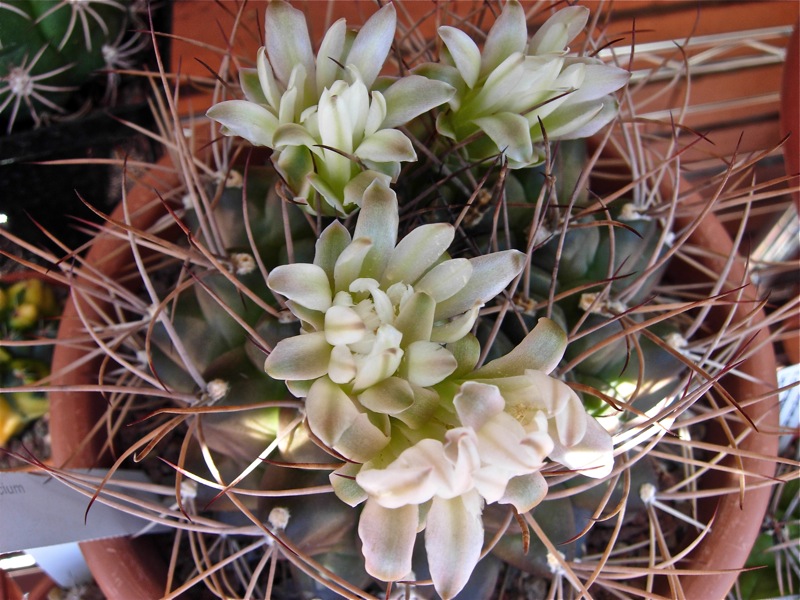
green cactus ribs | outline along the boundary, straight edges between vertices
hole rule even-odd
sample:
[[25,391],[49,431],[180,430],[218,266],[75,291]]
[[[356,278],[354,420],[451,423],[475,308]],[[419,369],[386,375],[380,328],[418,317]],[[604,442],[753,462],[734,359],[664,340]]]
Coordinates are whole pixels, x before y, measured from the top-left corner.
[[85,111],[87,102],[94,105],[94,95],[108,102],[115,100],[119,79],[111,70],[132,67],[135,63],[134,58],[148,45],[149,39],[139,32],[146,30],[139,4],[131,0],[8,0],[0,3],[0,122],[8,134],[15,128],[41,125],[50,121]]

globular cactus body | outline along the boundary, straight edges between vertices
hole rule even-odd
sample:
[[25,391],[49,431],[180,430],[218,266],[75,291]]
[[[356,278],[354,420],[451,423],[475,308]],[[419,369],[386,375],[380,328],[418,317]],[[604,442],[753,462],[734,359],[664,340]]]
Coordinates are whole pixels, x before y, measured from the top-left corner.
[[47,119],[47,115],[65,115],[80,109],[83,103],[77,93],[94,80],[101,69],[114,67],[109,61],[109,49],[121,45],[134,16],[132,0],[85,0],[78,2],[63,0],[8,0],[0,3],[0,116],[8,133],[16,124],[31,120],[37,126]]

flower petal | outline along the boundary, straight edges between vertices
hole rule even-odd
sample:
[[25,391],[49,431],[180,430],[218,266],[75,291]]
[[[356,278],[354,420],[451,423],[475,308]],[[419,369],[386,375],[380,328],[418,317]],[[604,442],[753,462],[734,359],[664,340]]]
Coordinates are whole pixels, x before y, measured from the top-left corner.
[[416,161],[417,157],[410,139],[397,129],[381,129],[363,140],[354,153],[358,158],[378,162],[401,162]]
[[350,285],[361,276],[362,267],[367,255],[372,248],[373,244],[368,238],[361,237],[357,237],[345,248],[339,256],[334,266],[335,292],[349,291]]
[[371,91],[371,100],[364,128],[364,136],[370,136],[380,129],[386,117],[387,111],[386,99],[382,93],[377,91]]
[[257,71],[262,92],[268,103],[273,109],[277,110],[279,106],[282,92],[275,80],[274,73],[267,57],[265,47],[260,47],[257,53]]
[[344,345],[338,345],[333,347],[329,362],[328,375],[333,382],[339,384],[346,384],[353,380],[357,372],[357,367],[352,353],[348,347]]
[[326,377],[321,377],[311,386],[306,399],[306,412],[308,424],[311,430],[322,442],[331,447],[335,445],[346,430],[351,427],[361,413],[355,403],[341,388]]
[[274,148],[281,149],[287,146],[302,146],[306,147],[311,151],[320,156],[322,151],[318,146],[318,141],[314,139],[305,127],[295,123],[287,123],[280,126],[274,131],[272,144]]
[[418,466],[400,467],[381,469],[362,469],[356,478],[357,483],[380,505],[389,508],[397,508],[407,505],[417,505],[430,499],[436,490],[436,485],[432,478],[433,466],[423,463]]
[[431,418],[439,406],[439,396],[437,392],[431,389],[417,386],[412,386],[414,394],[414,403],[407,409],[393,416],[413,429],[419,429],[425,425],[429,425]]
[[584,58],[580,61],[585,64],[584,78],[579,88],[567,98],[566,104],[577,104],[599,99],[618,90],[624,86],[630,78],[630,71],[589,59]]
[[448,344],[457,342],[468,334],[477,320],[482,303],[477,302],[471,309],[444,322],[435,324],[432,330],[430,338],[433,342]]
[[509,56],[516,52],[524,53],[528,40],[527,21],[523,7],[515,0],[510,0],[505,5],[501,13],[490,30],[485,43],[480,66],[480,76],[486,76],[505,60]]
[[419,505],[428,501],[452,479],[453,465],[445,455],[443,443],[431,438],[426,438],[401,453],[399,457],[383,469],[363,467],[356,478],[359,485],[373,498],[383,506],[389,508],[397,508],[407,504]]
[[495,503],[502,497],[510,480],[517,474],[496,464],[492,464],[478,469],[473,473],[474,489],[483,497],[487,504]]
[[334,471],[329,475],[329,479],[336,495],[341,501],[352,507],[354,507],[363,502],[368,498],[367,493],[356,483],[355,478],[361,468],[361,464],[351,463],[346,463],[341,467]]
[[[575,105],[565,105],[555,112],[545,120],[545,129],[548,135],[553,132],[552,139],[577,139],[593,135],[613,120],[618,115],[617,102],[612,96],[607,96],[604,102],[593,102]],[[531,130],[534,137],[540,131],[538,124]]]
[[400,348],[389,348],[385,350],[371,355],[367,357],[359,368],[358,373],[353,383],[353,391],[357,393],[387,378],[394,374],[399,366],[404,353]]
[[422,340],[429,341],[432,332],[435,303],[429,295],[423,292],[417,292],[401,304],[400,310],[394,322],[394,327],[402,333],[402,346],[406,347],[414,342]]
[[[591,135],[608,123],[616,114],[616,102],[610,98],[609,107],[603,112],[604,104],[600,101],[583,104],[561,106],[555,111],[543,119],[544,129],[549,139],[574,139]],[[532,139],[541,139],[542,134],[539,122],[531,128]]]
[[298,335],[284,339],[277,343],[265,361],[264,370],[272,378],[282,380],[307,380],[321,377],[327,373],[330,359],[331,347],[325,340],[325,335],[322,331],[313,333]]
[[[571,448],[580,442],[586,434],[587,423],[590,418],[587,414],[581,401],[573,390],[563,382],[550,377],[552,394],[566,397],[567,401],[562,410],[558,411],[548,423],[551,437],[565,446]],[[552,429],[555,424],[555,430]]]
[[460,388],[453,401],[457,413],[460,421],[464,426],[470,427],[477,431],[481,429],[491,418],[502,412],[505,406],[505,400],[496,386],[467,380]]
[[[469,115],[484,115],[503,110],[507,103],[515,97],[520,87],[525,84],[525,80],[528,75],[525,68],[526,58],[524,54],[518,52],[511,55],[490,73],[483,85],[479,87],[479,91],[472,101],[465,102],[463,110],[470,109]],[[453,115],[457,119],[463,119],[465,115]]]
[[389,3],[371,16],[360,29],[351,47],[346,60],[346,65],[353,65],[360,73],[366,86],[371,87],[383,66],[391,46],[394,37],[396,25],[396,12],[393,4]]
[[291,300],[286,300],[286,307],[301,321],[302,328],[308,331],[319,331],[323,329],[324,325],[324,312],[311,309]]
[[415,505],[408,505],[394,509],[388,509],[381,506],[371,498],[366,503],[359,520],[358,533],[362,543],[362,551],[365,558],[365,568],[370,575],[382,581],[395,581],[405,578],[411,570],[413,548],[416,536],[419,517],[419,508]]
[[388,187],[391,181],[391,177],[383,173],[372,170],[364,170],[359,173],[348,182],[344,189],[344,205],[349,211],[357,206],[361,206],[364,194],[371,183],[377,179],[382,181]]
[[318,50],[316,62],[316,83],[318,95],[324,89],[330,87],[334,81],[341,78],[341,61],[344,48],[347,29],[346,20],[342,18],[333,23],[326,32]]
[[276,76],[285,86],[295,65],[302,65],[305,69],[307,75],[313,77],[315,72],[315,61],[305,17],[303,13],[282,1],[274,1],[269,3],[265,15],[265,47]]
[[567,343],[566,333],[556,322],[546,318],[541,318],[531,332],[510,352],[504,356],[489,362],[474,373],[474,377],[484,378],[505,377],[516,375],[523,375],[527,369],[549,373],[554,370],[563,356]]
[[[313,214],[346,216],[348,211],[344,208],[342,199],[330,182],[313,172],[306,175],[306,179],[315,192],[322,197],[323,203],[314,198],[310,198],[307,210]],[[312,154],[308,152],[309,157]],[[282,154],[286,152],[285,149]]]
[[404,237],[393,250],[383,275],[382,285],[387,286],[400,281],[413,284],[440,259],[452,242],[456,230],[448,223],[432,223],[417,227]]
[[390,85],[383,93],[385,101],[385,117],[380,125],[384,128],[392,128],[404,125],[420,115],[449,101],[455,93],[455,88],[447,83],[412,74],[402,77]]
[[427,516],[425,543],[431,575],[437,593],[445,600],[453,598],[466,584],[480,557],[484,535],[483,526],[480,514],[480,497],[475,493],[446,500],[439,497],[434,498]]
[[343,456],[351,461],[362,463],[374,458],[390,441],[388,434],[389,426],[389,421],[385,414],[383,427],[377,427],[368,413],[359,413],[349,428],[345,430],[332,447]]
[[438,27],[438,33],[448,50],[458,71],[465,82],[470,89],[474,87],[479,75],[481,68],[481,53],[478,47],[472,39],[464,32],[454,27],[446,26]]
[[455,371],[458,365],[456,360],[451,353],[439,344],[427,341],[416,341],[408,346],[405,352],[405,360],[403,364],[404,374],[411,384],[423,387],[429,387],[441,382]]
[[446,319],[462,313],[473,308],[476,302],[485,303],[497,295],[518,275],[525,265],[526,255],[516,250],[508,250],[469,259],[473,270],[471,278],[466,285],[453,296],[442,302],[437,303],[436,320]]
[[296,65],[294,68],[290,77],[290,85],[280,98],[278,113],[279,122],[284,123],[292,122],[299,113],[298,106],[303,102],[302,87],[305,82],[305,72],[302,65]]
[[431,80],[443,82],[447,84],[456,91],[447,101],[452,110],[458,110],[460,106],[460,102],[463,95],[467,90],[466,85],[460,73],[456,67],[440,63],[425,63],[412,69],[412,73]]
[[510,504],[514,506],[518,513],[523,514],[531,510],[545,498],[548,490],[548,486],[546,481],[542,474],[538,472],[528,474],[515,477],[510,480],[503,495],[497,502],[504,504]]
[[520,162],[530,162],[533,155],[533,147],[528,120],[521,115],[508,112],[500,112],[490,116],[478,118],[471,121],[476,125],[492,140],[499,150],[513,160]]
[[285,382],[289,392],[294,396],[298,398],[303,398],[307,397],[309,391],[315,380],[288,380]]
[[509,376],[485,380],[484,382],[498,385],[506,402],[506,411],[515,416],[520,423],[529,431],[539,431],[541,428],[537,422],[536,415],[541,412],[545,419],[551,419],[561,412],[567,410],[570,399],[574,392],[562,382],[539,371],[531,370],[526,370],[523,376]]
[[435,266],[414,285],[415,289],[429,294],[437,303],[446,300],[462,289],[468,282],[472,275],[473,269],[472,265],[468,259],[459,258],[445,261]]
[[266,283],[270,289],[304,306],[313,310],[325,311],[331,306],[332,298],[328,276],[322,268],[314,264],[296,263],[297,264],[281,265],[272,270]]
[[613,442],[608,432],[593,418],[587,415],[585,435],[578,443],[570,447],[565,446],[559,442],[557,437],[554,437],[554,449],[549,455],[551,459],[573,470],[578,471],[587,476],[600,479],[608,475],[614,467]]
[[257,104],[268,104],[268,100],[264,94],[261,86],[257,70],[250,68],[240,68],[239,73],[239,78],[240,86],[247,100]]
[[350,244],[351,240],[348,230],[338,221],[334,221],[321,233],[315,244],[315,251],[314,264],[322,268],[328,276],[330,287],[334,288],[334,267],[339,257],[346,247]]
[[236,135],[244,138],[254,145],[272,147],[273,134],[278,125],[278,119],[267,109],[257,104],[244,100],[229,100],[214,105],[207,111],[206,116],[220,123],[225,129],[224,133]]
[[380,281],[385,267],[396,244],[399,221],[397,197],[394,191],[390,189],[386,183],[380,179],[375,179],[365,190],[359,215],[355,227],[354,238],[368,238],[372,243],[372,249],[365,263],[362,276],[371,277]]
[[[336,93],[331,89],[327,89],[322,92],[318,105],[318,113],[319,133],[322,144],[345,153],[351,153],[353,149],[354,126],[351,117],[348,104],[342,96]],[[326,168],[333,173],[342,169],[349,173],[350,165],[350,159],[338,153],[326,151]]]
[[546,454],[537,451],[543,449],[550,450],[550,446],[525,444],[526,433],[522,425],[507,413],[502,412],[488,420],[478,433],[478,446],[481,458],[483,462],[507,471],[507,477],[525,474],[540,468],[544,461]]
[[590,12],[588,8],[581,6],[572,6],[560,10],[547,20],[530,40],[528,47],[528,54],[560,53],[564,50],[571,40],[575,38],[583,29],[587,23]]
[[311,192],[309,177],[313,175],[313,161],[311,152],[307,147],[290,146],[272,153],[271,160],[276,169],[284,179],[298,202],[303,203]]
[[448,342],[446,346],[449,351],[453,354],[458,363],[458,367],[453,376],[458,378],[463,377],[472,372],[480,359],[481,348],[478,339],[473,335],[469,334],[462,337],[453,342]]
[[396,377],[390,377],[368,388],[357,397],[362,406],[368,410],[385,414],[394,415],[408,409],[414,402],[414,392],[407,380]]
[[352,308],[344,306],[331,306],[325,314],[324,327],[326,341],[333,346],[355,343],[361,340],[364,336],[366,332],[366,326],[360,317]]

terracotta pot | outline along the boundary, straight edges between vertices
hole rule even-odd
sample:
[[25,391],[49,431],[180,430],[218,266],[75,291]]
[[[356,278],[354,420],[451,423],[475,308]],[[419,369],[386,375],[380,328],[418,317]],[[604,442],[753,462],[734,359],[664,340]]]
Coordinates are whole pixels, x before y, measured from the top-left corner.
[[[158,550],[149,537],[136,538],[120,538],[83,542],[80,546],[89,567],[96,581],[107,597],[117,600],[143,600],[162,597],[166,588],[167,565],[159,556]],[[110,466],[111,456],[103,451],[104,440],[100,435],[91,435],[92,428],[102,416],[106,408],[106,401],[100,394],[51,391],[50,396],[52,458],[55,465],[73,468]],[[163,206],[153,202],[153,188],[164,191],[179,185],[179,177],[174,173],[153,172],[127,195],[134,224],[145,228],[165,212]],[[99,370],[99,361],[95,360],[75,368],[71,366],[84,354],[79,349],[63,343],[55,347],[51,371],[58,377],[52,383],[56,386],[68,386],[84,383],[96,383]],[[85,259],[101,272],[112,276],[121,272],[130,262],[130,252],[126,243],[109,236],[98,236]],[[68,340],[82,334],[81,320],[75,305],[75,295],[71,294],[63,313],[59,331],[59,339]],[[118,207],[112,218],[123,220],[122,209]],[[167,159],[162,158],[160,164],[171,165]],[[83,305],[83,309],[91,314],[92,309]]]
[[[741,509],[738,493],[724,495],[707,507],[707,512],[716,512],[714,527],[691,556],[690,569],[725,572],[699,576],[681,575],[681,583],[687,598],[723,598],[734,582],[737,570],[743,566],[758,532],[769,500],[771,487],[746,492]],[[118,539],[81,543],[81,548],[98,583],[108,597],[118,599],[158,598],[164,593],[166,565],[156,557],[155,550],[148,539]],[[51,395],[51,419],[53,456],[56,464],[74,467],[94,467],[108,458],[101,454],[103,439],[88,436],[105,409],[106,401],[98,394],[53,391]],[[753,383],[737,377],[723,381],[731,395],[741,403],[766,394],[775,387],[775,358],[770,343],[766,345],[738,368],[764,383]],[[144,228],[164,213],[163,207],[152,202],[154,186],[162,192],[178,184],[177,176],[160,173],[145,180],[128,195],[129,209],[136,213],[135,224]],[[67,368],[81,357],[81,350],[62,343],[56,349],[53,364],[53,373],[64,372],[54,384],[63,386],[95,382],[97,375],[97,363],[84,365],[76,369]],[[721,223],[710,215],[698,227],[692,238],[693,243],[714,248],[718,258],[704,261],[713,272],[720,272],[724,261],[732,251],[732,242]],[[105,274],[112,275],[124,267],[129,258],[127,244],[114,238],[100,236],[87,255],[88,262]],[[777,401],[773,396],[746,408],[751,419],[767,431],[778,425]],[[765,434],[751,434],[739,445],[742,451],[774,457],[777,452],[777,436]],[[80,325],[73,298],[66,307],[61,325],[60,336],[65,340],[80,333]],[[734,488],[738,485],[736,475],[717,473],[706,478],[704,486]],[[767,460],[745,459],[746,468],[767,478],[774,474],[774,463]],[[744,261],[737,259],[730,275],[728,289],[738,286],[744,275]],[[755,300],[754,293],[747,289],[739,316],[750,310],[747,300]],[[766,331],[762,331],[752,343],[757,344],[765,340]],[[119,208],[112,218],[123,219]],[[764,317],[758,314],[756,323]],[[757,480],[748,477],[749,484]]]
[[[741,506],[738,493],[731,493],[699,505],[706,521],[713,517],[712,530],[689,557],[691,563],[688,568],[703,571],[723,571],[715,574],[698,576],[682,575],[680,579],[686,598],[724,598],[738,577],[737,570],[743,567],[759,533],[772,491],[771,485],[745,491]],[[779,411],[777,396],[767,396],[777,388],[775,355],[773,345],[767,341],[769,333],[764,326],[749,344],[760,349],[736,368],[755,377],[757,382],[730,375],[721,382],[735,400],[745,406],[750,399],[762,397],[761,401],[745,407],[744,411],[763,433],[752,432],[737,446],[740,450],[761,456],[776,457],[778,452],[778,436],[774,434],[778,427]],[[705,219],[690,239],[695,245],[714,249],[719,258],[705,258],[700,261],[715,274],[723,271],[728,256],[733,252],[732,242],[721,222],[714,216]],[[746,479],[748,485],[763,483],[775,475],[776,462],[769,460],[745,458],[743,462],[745,471],[751,474]],[[701,482],[701,487],[708,489],[721,488],[736,489],[739,484],[739,475],[712,470]],[[738,289],[741,281],[747,281],[745,260],[738,258],[730,271],[724,290]],[[748,286],[743,292],[736,319],[741,319],[758,302],[754,286]],[[722,327],[726,312],[711,312],[705,321],[714,329]],[[726,439],[721,429],[709,429],[707,441],[725,446]],[[753,328],[764,322],[765,317],[762,310],[750,323]],[[735,437],[751,426],[747,424],[730,428]],[[679,220],[678,227],[686,226],[687,220]],[[734,460],[726,460],[724,464],[734,467]]]
[[[735,583],[739,570],[744,566],[760,530],[772,491],[771,485],[745,491],[741,504],[738,491],[699,501],[699,513],[704,522],[713,521],[711,530],[688,557],[688,564],[681,562],[681,570],[706,572],[702,575],[679,575],[680,582],[685,598],[724,598]],[[739,450],[763,457],[777,457],[778,447],[779,405],[777,395],[768,396],[777,386],[777,367],[774,346],[767,341],[769,334],[768,327],[763,326],[750,342],[750,347],[758,347],[758,351],[737,366],[737,371],[753,376],[754,382],[734,375],[721,379],[722,384],[758,428],[760,432],[752,431],[738,445]],[[710,273],[723,273],[729,257],[736,255],[720,293],[741,288],[749,279],[746,260],[737,254],[730,236],[720,220],[713,214],[707,214],[697,225],[687,242],[709,250],[708,255],[692,257]],[[754,306],[761,300],[754,285],[748,285],[742,291],[733,321],[750,318],[749,324],[754,330],[765,321],[764,310],[749,318]],[[762,483],[775,476],[775,460],[746,458],[742,462],[745,471],[750,474],[746,479],[747,487]],[[738,490],[741,478],[735,473],[712,470],[700,480],[700,488]],[[708,283],[708,277],[674,257],[666,275],[685,283]],[[725,327],[730,308],[710,310],[704,322],[711,332]],[[714,422],[708,424],[705,441],[724,447],[729,445],[725,432]],[[703,206],[706,200],[694,191],[678,194],[684,207]],[[689,211],[682,215],[680,210],[675,220],[675,230],[685,230],[693,226],[694,216]],[[737,425],[728,420],[730,435],[737,436],[747,429],[752,429],[749,424]],[[671,182],[665,177],[661,184],[662,197],[669,198],[674,196]],[[667,596],[674,594],[664,577],[656,591]],[[722,464],[737,469],[739,464],[729,457]],[[617,151],[607,146],[606,152],[619,160]],[[680,190],[692,190],[691,186],[681,179]],[[750,406],[747,401],[756,398],[763,398]]]

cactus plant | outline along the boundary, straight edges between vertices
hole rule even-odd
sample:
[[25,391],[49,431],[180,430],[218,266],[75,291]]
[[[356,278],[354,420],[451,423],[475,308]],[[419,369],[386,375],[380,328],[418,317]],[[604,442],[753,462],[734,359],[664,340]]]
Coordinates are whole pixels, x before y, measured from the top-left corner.
[[[713,278],[688,292],[662,278],[667,259],[676,257],[701,219],[674,220],[669,190],[657,184],[675,162],[629,148],[634,192],[600,187],[606,168],[570,138],[605,128],[621,108],[615,96],[628,74],[618,67],[569,56],[566,46],[588,22],[588,12],[575,6],[554,12],[530,40],[521,3],[504,2],[482,48],[472,39],[473,22],[439,29],[442,44],[425,46],[412,66],[403,62],[413,45],[399,49],[403,69],[387,80],[377,77],[395,35],[395,8],[383,7],[355,34],[338,21],[314,54],[303,15],[278,0],[266,8],[266,47],[232,76],[222,68],[209,121],[182,123],[169,102],[158,102],[161,131],[153,135],[169,152],[133,193],[124,185],[120,208],[99,227],[86,260],[64,261],[40,251],[73,291],[53,369],[64,390],[105,393],[104,426],[67,424],[86,448],[98,430],[125,431],[110,443],[98,442],[86,462],[114,456],[109,475],[128,462],[168,465],[164,506],[133,501],[133,510],[175,530],[172,571],[186,576],[155,587],[173,597],[201,584],[220,597],[491,597],[502,572],[511,577],[537,576],[553,597],[602,587],[610,594],[650,597],[689,590],[678,560],[710,534],[708,520],[691,495],[700,472],[717,466],[692,455],[698,433],[721,420],[728,437],[721,442],[698,442],[714,454],[743,454],[728,445],[742,430],[738,403],[718,382],[723,375],[762,380],[738,364],[758,326],[758,299]],[[704,319],[706,306],[724,317],[716,333]],[[102,482],[85,492],[99,502],[109,501]],[[72,473],[54,466],[52,476],[73,482]],[[98,377],[87,383],[76,365],[85,365]],[[631,521],[635,532],[611,548]],[[662,514],[674,520],[669,532],[662,529]],[[67,353],[70,345],[84,348],[81,358]],[[731,297],[744,311],[726,312]],[[666,484],[683,474],[677,493]],[[717,394],[733,403],[720,409]],[[57,404],[75,401],[56,393]]]
[[[7,133],[20,124],[30,121],[37,127],[51,118],[62,118],[72,113],[84,111],[90,83],[100,79],[99,71],[131,67],[130,57],[142,50],[146,41],[135,29],[140,26],[135,3],[130,0],[92,0],[77,2],[65,0],[8,0],[0,4],[0,114]],[[108,87],[105,93],[110,100],[114,95],[118,81],[109,72]],[[77,95],[81,89],[85,96]]]

